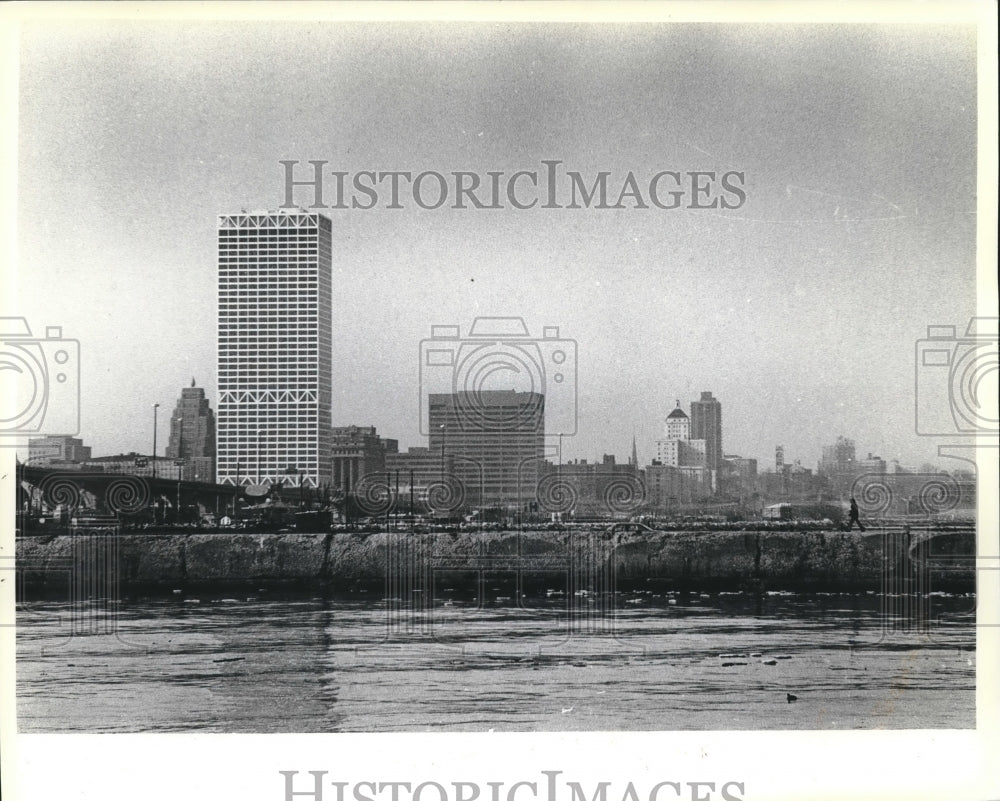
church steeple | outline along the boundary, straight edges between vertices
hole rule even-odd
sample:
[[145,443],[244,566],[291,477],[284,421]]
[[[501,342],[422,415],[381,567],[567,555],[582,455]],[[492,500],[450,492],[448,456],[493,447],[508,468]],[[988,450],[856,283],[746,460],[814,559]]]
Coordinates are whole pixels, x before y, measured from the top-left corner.
[[632,444],[632,451],[629,463],[631,466],[638,467],[638,459],[637,454],[636,439],[633,431]]

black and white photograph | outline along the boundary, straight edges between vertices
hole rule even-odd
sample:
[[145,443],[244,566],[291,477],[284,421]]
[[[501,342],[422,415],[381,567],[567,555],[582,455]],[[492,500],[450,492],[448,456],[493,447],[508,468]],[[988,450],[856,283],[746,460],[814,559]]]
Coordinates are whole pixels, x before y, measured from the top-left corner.
[[[156,770],[139,797],[357,801],[738,801],[769,798],[995,798],[1000,789],[985,767],[986,737],[997,732],[1000,543],[997,536],[998,412],[996,8],[995,4],[718,4],[15,3],[3,10],[4,288],[0,322],[4,784],[17,798],[136,797],[136,775]],[[205,773],[239,763],[239,780]]]

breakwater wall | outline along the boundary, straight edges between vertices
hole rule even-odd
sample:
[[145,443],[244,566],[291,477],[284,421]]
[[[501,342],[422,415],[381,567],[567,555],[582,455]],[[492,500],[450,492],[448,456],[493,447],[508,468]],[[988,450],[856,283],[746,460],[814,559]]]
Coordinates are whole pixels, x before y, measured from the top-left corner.
[[27,595],[56,592],[83,582],[98,588],[113,580],[120,591],[163,591],[251,586],[258,588],[301,588],[329,592],[349,591],[360,586],[433,590],[443,586],[472,588],[483,575],[500,582],[520,576],[524,587],[540,586],[598,591],[653,587],[700,590],[878,591],[887,587],[903,590],[974,591],[974,531],[894,530],[857,532],[824,531],[558,532],[475,532],[420,534],[390,533],[151,533],[131,532],[19,537],[15,548],[20,582]]

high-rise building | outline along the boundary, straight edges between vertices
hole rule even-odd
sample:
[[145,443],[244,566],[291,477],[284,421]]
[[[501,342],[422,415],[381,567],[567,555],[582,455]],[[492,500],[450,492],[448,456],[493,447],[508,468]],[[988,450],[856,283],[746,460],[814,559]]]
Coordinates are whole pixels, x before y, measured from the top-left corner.
[[675,407],[666,418],[664,427],[665,439],[670,440],[687,440],[691,438],[690,420],[680,407],[680,401],[678,400]]
[[[702,439],[691,439],[690,417],[679,407],[681,402],[677,401],[676,406],[664,420],[664,437],[656,441],[656,457],[653,464],[658,489],[655,490],[664,498],[675,496],[675,490],[683,495],[689,491],[704,492],[705,488],[712,488],[712,474],[706,467],[706,442]],[[668,478],[671,472],[678,474],[675,478]],[[669,492],[665,489],[669,484],[672,488]],[[686,487],[683,493],[678,487]]]
[[690,419],[680,407],[681,402],[677,401],[677,406],[669,413],[664,422],[664,438],[656,440],[656,459],[660,464],[671,467],[706,467],[706,442],[702,440],[692,439],[690,435]]
[[723,456],[722,443],[722,420],[721,405],[719,401],[713,397],[711,392],[701,392],[700,400],[691,402],[691,439],[703,439],[706,443],[706,465],[711,471],[716,471],[720,468]]
[[818,465],[817,473],[825,479],[829,488],[835,497],[846,498],[850,496],[853,485],[858,476],[866,472],[885,472],[876,467],[862,465],[856,458],[856,446],[853,440],[842,436],[838,436],[835,443],[822,447],[822,455]]
[[218,222],[219,281],[217,475],[220,484],[286,484],[319,487],[331,484],[332,328],[332,235],[330,219],[318,213],[291,210],[277,213],[262,212],[221,215]]
[[465,496],[471,503],[513,505],[532,501],[536,498],[545,452],[544,396],[538,393],[497,390],[429,395],[428,414],[429,447],[432,452],[452,457],[455,478],[461,482]]
[[398,441],[394,439],[385,439],[379,436],[375,427],[351,425],[333,427],[331,439],[332,474],[332,485],[334,489],[346,493],[352,491],[365,476],[375,477],[385,471],[387,454],[398,452]]
[[818,472],[823,475],[833,475],[852,474],[857,470],[856,459],[856,447],[854,441],[839,435],[834,444],[822,447],[822,455],[818,467]]
[[203,388],[197,387],[193,378],[190,387],[183,388],[171,418],[169,439],[165,454],[168,458],[183,462],[183,473],[186,478],[209,482],[213,481],[215,476],[214,465],[216,446],[215,418]]
[[677,440],[665,439],[657,441],[657,461],[666,466],[687,468],[691,467],[704,468],[706,459],[704,440],[695,440],[687,439]]

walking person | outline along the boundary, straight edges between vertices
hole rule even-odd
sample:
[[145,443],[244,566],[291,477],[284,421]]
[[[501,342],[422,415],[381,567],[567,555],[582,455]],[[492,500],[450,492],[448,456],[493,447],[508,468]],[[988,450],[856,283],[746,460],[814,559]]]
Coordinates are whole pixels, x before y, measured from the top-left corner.
[[854,524],[856,523],[860,531],[864,532],[865,528],[861,523],[859,513],[859,508],[854,497],[850,497],[850,503],[849,522],[846,530],[848,531],[852,530]]

